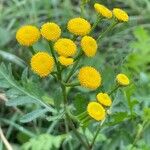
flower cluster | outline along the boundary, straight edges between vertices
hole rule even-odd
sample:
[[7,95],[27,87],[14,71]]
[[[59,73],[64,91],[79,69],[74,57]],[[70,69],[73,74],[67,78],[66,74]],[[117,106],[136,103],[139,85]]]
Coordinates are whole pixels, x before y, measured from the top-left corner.
[[[96,98],[98,102],[93,102],[93,101],[88,104],[87,109],[88,114],[94,119],[98,121],[105,119],[106,114],[105,107],[108,107],[112,105],[112,101],[108,93],[103,93],[101,92],[97,94],[96,97]],[[118,74],[116,77],[117,87],[121,86],[125,86],[129,85],[130,82],[128,78],[125,74]]]
[[[41,37],[49,43],[50,47],[50,54],[48,50],[40,51],[36,53],[32,52],[33,55],[30,62],[31,70],[38,75],[43,78],[48,76],[52,73],[56,72],[56,78],[64,87],[66,83],[67,84],[76,67],[78,61],[86,56],[91,58],[95,56],[99,45],[99,37],[101,37],[101,32],[97,39],[92,37],[91,34],[94,29],[99,22],[97,22],[92,26],[89,21],[81,17],[77,17],[69,20],[66,27],[70,33],[72,37],[62,37],[62,32],[61,27],[57,24],[53,22],[48,22],[43,24],[39,30],[36,26],[28,25],[23,26],[17,31],[16,36],[17,41],[22,45],[32,48],[33,44],[35,44]],[[80,86],[93,90],[95,90],[102,86],[102,78],[101,74],[98,70],[91,66],[82,66],[79,70],[76,78]],[[90,116],[96,120],[99,121],[104,119],[106,115],[105,107],[111,106],[112,102],[109,94],[100,92],[96,95],[97,102],[90,102],[87,107],[87,111]],[[112,11],[106,7],[100,4],[96,3],[94,5],[95,10],[97,13],[98,20],[103,19],[112,19],[112,22],[116,21],[116,25],[121,22],[127,22],[129,19],[128,14],[124,11],[118,8],[114,8]],[[116,78],[117,84],[120,86],[127,86],[130,82],[127,76],[123,74],[118,74]],[[68,75],[65,74],[66,80],[62,81],[61,75],[62,75],[64,68],[70,70]],[[81,41],[75,42],[77,37]],[[103,34],[106,33],[107,29]],[[110,27],[107,28],[110,29]]]

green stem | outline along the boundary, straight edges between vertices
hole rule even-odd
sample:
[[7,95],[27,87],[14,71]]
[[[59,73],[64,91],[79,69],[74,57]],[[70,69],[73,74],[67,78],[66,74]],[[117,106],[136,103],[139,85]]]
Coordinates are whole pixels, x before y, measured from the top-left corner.
[[81,16],[84,17],[84,4],[85,6],[84,0],[82,0],[80,6],[81,12]]
[[91,118],[90,116],[87,116],[81,120],[81,123],[84,124],[92,119]]
[[35,53],[36,53],[32,46],[29,47],[29,48],[33,56]]
[[108,93],[110,95],[112,95],[120,86],[121,85],[117,85],[113,90]]
[[118,23],[117,21],[113,21],[107,29],[103,32],[102,31],[102,35],[101,32],[98,37],[97,41],[98,43],[100,39],[104,37],[107,33],[113,29]]
[[143,132],[149,125],[149,121],[147,120],[145,120],[145,122],[144,120],[142,124],[139,124],[139,127],[133,142],[131,149],[135,148],[134,147],[137,143],[141,136]]
[[57,82],[57,75],[56,77],[57,73],[56,75],[52,73],[51,72],[51,76],[53,76],[53,77]]
[[81,120],[85,118],[85,116],[86,118],[88,114],[87,111],[84,111],[84,112],[78,115],[77,116],[78,119]]
[[[57,69],[58,73],[61,73],[60,72],[60,68],[59,63],[58,63],[54,52],[53,45],[50,41],[49,44],[50,50],[55,62]],[[61,74],[59,74],[59,75],[60,75]],[[60,76],[59,77],[60,79]]]
[[91,148],[91,150],[94,145],[96,139],[100,131],[102,126],[105,121],[105,119],[98,125],[96,133],[94,137],[90,146]]
[[85,148],[85,149],[89,150],[91,149],[88,149],[88,147],[81,137],[80,138],[80,134],[76,131],[76,127],[75,129],[73,122],[72,124],[72,121],[69,116],[67,112],[67,106],[66,108],[67,104],[67,100],[66,87],[61,83],[60,82],[61,85],[63,96],[64,103],[65,115],[68,122],[68,124],[70,124],[72,129],[79,140],[83,145]]
[[[69,135],[69,130],[68,121],[66,117],[65,118],[65,126],[67,135]],[[71,141],[68,141],[69,147],[70,150],[72,150],[72,148]]]
[[[49,44],[50,46],[51,53],[54,58],[55,63],[57,68],[57,74],[58,80],[60,84],[62,90],[63,98],[64,107],[66,119],[67,122],[66,123],[67,125],[70,124],[71,122],[71,126],[74,132],[77,137],[81,142],[85,148],[85,149],[90,150],[86,144],[80,136],[80,134],[76,131],[76,127],[75,129],[74,125],[68,115],[67,110],[67,98],[66,87],[62,82],[61,71],[59,63],[58,63],[53,50],[53,46],[52,43]],[[66,131],[68,132],[69,129],[68,126],[66,126]],[[69,73],[69,77],[66,79],[69,80],[72,74],[70,75]]]
[[75,41],[77,41],[75,40],[79,37],[77,35],[73,35],[72,39],[70,40]]
[[84,146],[86,150],[91,150],[89,146],[87,146],[89,145],[85,143],[85,142],[80,135],[76,129],[72,121],[69,119],[70,125],[76,136],[83,145]]
[[74,64],[67,76],[65,82],[67,83],[73,74],[81,58],[83,54],[83,52],[80,52],[82,53],[78,55],[75,59],[76,62]]
[[74,59],[74,61],[76,61],[80,59],[83,55],[84,54],[82,50],[81,49],[79,53]]
[[[62,83],[61,85],[63,96],[64,102],[64,106],[66,119],[67,119],[69,124],[70,124],[72,129],[79,140],[80,142],[81,140],[81,142],[86,149],[88,148],[88,147],[81,137],[80,138],[80,134],[76,131],[76,127],[75,129],[74,125],[69,117],[68,113],[67,112],[66,103],[67,101],[66,88]],[[90,150],[89,148],[88,150]]]
[[79,86],[81,84],[78,82],[74,83],[63,83],[64,85],[68,87],[72,87]]
[[93,25],[89,34],[93,34],[92,33],[97,26],[99,22],[104,18],[98,14],[97,15],[97,16],[96,20]]

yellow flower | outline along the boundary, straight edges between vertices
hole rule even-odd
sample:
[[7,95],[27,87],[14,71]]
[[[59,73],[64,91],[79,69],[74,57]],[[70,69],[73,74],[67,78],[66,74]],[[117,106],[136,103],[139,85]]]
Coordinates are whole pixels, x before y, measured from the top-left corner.
[[27,26],[23,26],[20,28],[19,29],[16,34],[16,38],[19,43],[20,44],[24,46],[30,46],[37,42],[38,41],[40,37],[40,33],[38,28],[34,26],[30,25],[25,25]]
[[106,114],[105,110],[102,105],[96,102],[90,102],[87,107],[87,111],[89,115],[93,118],[98,121],[100,121],[104,119]]
[[49,75],[47,74],[50,74],[52,71],[54,67],[54,60],[52,56],[51,56],[46,52],[38,52],[37,54],[33,55],[33,57],[31,59],[31,69],[41,77],[45,77]]
[[111,106],[112,102],[112,101],[108,94],[106,93],[98,93],[96,97],[97,97],[98,102],[99,102],[105,106]]
[[82,18],[73,18],[75,19],[71,19],[68,23],[67,27],[70,32],[76,35],[83,36],[89,33],[91,29],[91,27],[90,23],[86,20]]
[[66,38],[63,38],[59,39],[59,40],[55,42],[54,47],[54,48],[57,52],[59,55],[67,57],[75,55],[75,54],[77,50],[76,44],[71,40]]
[[91,57],[95,56],[97,49],[97,44],[95,39],[89,36],[84,36],[81,41],[81,45],[82,49],[84,52],[86,56]]
[[94,89],[93,90],[98,88],[101,84],[101,76],[99,72],[94,68],[89,66],[84,66],[86,67],[83,67],[79,70],[78,79],[81,85],[82,86],[90,89]]
[[98,3],[95,3],[94,6],[95,9],[97,13],[98,13],[104,17],[109,19],[112,18],[112,12],[106,7],[105,6]]
[[61,30],[59,26],[55,23],[51,22],[46,22],[48,23],[43,24],[41,28],[41,33],[43,37],[49,41],[53,41],[57,40],[60,36],[61,34]]
[[130,81],[128,77],[124,74],[118,74],[116,77],[116,79],[119,85],[126,86],[130,84]]
[[124,11],[123,10],[118,8],[114,8],[113,11],[113,15],[120,21],[124,22],[128,22],[129,18],[128,14]]
[[74,59],[72,58],[67,58],[63,56],[59,56],[61,57],[58,57],[58,59],[61,65],[68,66],[73,64]]

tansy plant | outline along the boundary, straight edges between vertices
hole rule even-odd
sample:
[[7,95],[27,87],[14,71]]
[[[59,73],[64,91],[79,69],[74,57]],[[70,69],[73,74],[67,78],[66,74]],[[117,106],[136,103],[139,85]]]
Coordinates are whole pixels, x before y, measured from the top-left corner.
[[[92,26],[89,21],[82,17],[79,17],[71,19],[67,22],[67,27],[70,37],[62,37],[62,31],[59,25],[52,21],[43,24],[39,30],[36,26],[30,25],[25,25],[18,29],[16,34],[16,38],[19,44],[23,46],[28,47],[32,53],[32,56],[30,60],[30,67],[33,73],[43,79],[50,78],[54,78],[57,82],[61,89],[62,93],[63,99],[61,100],[62,104],[60,107],[59,116],[64,119],[65,123],[66,133],[69,135],[72,131],[82,144],[83,147],[87,150],[93,149],[96,139],[100,130],[102,126],[106,122],[107,118],[111,113],[109,109],[112,105],[113,101],[111,96],[118,88],[122,88],[129,85],[130,81],[126,75],[122,73],[116,75],[116,83],[115,88],[111,91],[102,91],[103,81],[101,74],[101,72],[92,66],[83,66],[79,69],[78,66],[79,62],[85,57],[93,58],[96,54],[99,49],[99,44],[102,38],[115,27],[119,24],[122,23],[128,22],[129,18],[127,13],[119,8],[115,8],[111,11],[106,7],[98,3],[94,3],[94,7],[97,14],[97,18],[94,24]],[[80,86],[90,91],[95,91],[95,97],[88,103],[87,108],[81,113],[76,116],[73,113],[73,106],[68,100],[68,92],[67,87],[73,88],[77,86]],[[86,123],[94,123],[92,121],[99,122],[96,133],[92,140],[87,140],[81,133],[79,129]],[[55,108],[53,104],[49,105],[49,104],[43,101],[32,96],[31,98],[38,102],[41,106],[45,108],[44,111],[39,111],[39,114],[43,114],[47,112],[56,113]],[[50,51],[46,50],[36,51],[33,48],[33,44],[40,40],[42,38],[49,43],[49,47]],[[98,32],[98,37],[93,37],[93,32],[99,23],[100,24],[102,21],[106,21],[108,18],[112,23],[102,32]],[[30,121],[38,116],[34,117],[31,119],[27,118],[32,115],[28,115],[25,120],[24,116],[24,122]],[[11,106],[13,102],[11,102],[7,104]],[[24,105],[26,100],[24,99]],[[70,145],[73,143],[69,143],[69,147]]]

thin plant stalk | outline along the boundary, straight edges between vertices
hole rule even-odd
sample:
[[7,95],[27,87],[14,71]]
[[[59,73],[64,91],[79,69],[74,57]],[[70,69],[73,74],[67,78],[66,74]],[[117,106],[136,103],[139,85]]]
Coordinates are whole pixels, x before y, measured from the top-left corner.
[[101,38],[102,38],[115,27],[118,23],[116,20],[114,21],[109,25],[111,26],[108,26],[108,27],[104,32],[100,33],[97,39],[97,42],[99,42]]
[[97,137],[101,129],[101,128],[105,121],[105,118],[104,120],[100,122],[100,125],[99,123],[96,131],[96,134],[95,134],[91,144],[90,147],[92,148],[93,147]]
[[93,25],[89,34],[92,34],[95,29],[99,23],[103,18],[103,17],[98,14],[97,15],[96,20]]
[[112,95],[120,86],[121,85],[117,85],[113,90],[109,92],[109,95]]
[[83,54],[84,53],[82,53],[78,55],[75,60],[76,61],[68,74],[65,81],[67,83],[69,81],[75,70],[78,65],[79,62]]
[[[62,90],[63,97],[63,101],[64,105],[66,123],[70,124],[70,125],[76,136],[83,145],[85,148],[85,149],[90,150],[88,146],[84,141],[74,126],[74,123],[73,125],[72,121],[69,116],[67,112],[67,106],[66,108],[67,104],[67,99],[66,86],[62,83],[61,72],[59,64],[57,61],[56,57],[53,50],[52,44],[50,42],[50,47],[51,53],[54,58],[57,69],[58,74],[57,72],[58,79]],[[66,131],[69,132],[68,126],[66,126]]]
[[31,52],[33,56],[35,53],[36,53],[34,49],[33,50],[33,46],[30,46],[29,49]]
[[79,86],[81,84],[78,82],[74,82],[76,83],[63,83],[64,85],[68,87],[72,87]]

